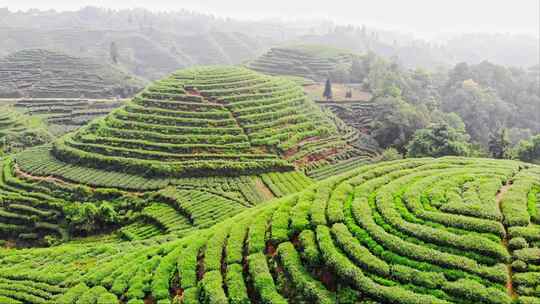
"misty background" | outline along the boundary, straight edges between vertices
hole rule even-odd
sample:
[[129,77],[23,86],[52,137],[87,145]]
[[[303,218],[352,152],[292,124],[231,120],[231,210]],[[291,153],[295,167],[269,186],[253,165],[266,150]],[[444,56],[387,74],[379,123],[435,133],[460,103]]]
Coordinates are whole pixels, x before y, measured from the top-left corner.
[[25,49],[48,49],[79,57],[89,57],[108,63],[112,44],[118,53],[118,65],[145,80],[157,79],[177,69],[200,64],[240,64],[255,59],[273,47],[297,44],[315,44],[347,49],[357,53],[373,52],[408,68],[422,68],[430,70],[447,69],[460,62],[475,64],[486,61],[501,65],[527,68],[540,64],[540,5],[538,0],[522,0],[518,2],[478,0],[430,1],[417,0],[405,1],[390,0],[354,2],[342,0],[330,1],[297,1],[275,0],[265,6],[257,1],[232,0],[228,1],[205,0],[163,1],[157,0],[77,1],[1,0],[0,8],[0,57]]
[[154,11],[177,11],[185,9],[218,16],[249,20],[272,19],[294,20],[303,19],[327,19],[340,24],[347,24],[376,26],[383,29],[414,33],[420,36],[437,36],[443,33],[474,32],[506,33],[538,35],[538,18],[540,11],[539,1],[535,0],[506,1],[502,0],[474,0],[435,1],[413,0],[406,1],[384,0],[367,2],[342,0],[332,1],[322,1],[298,0],[294,1],[276,0],[263,7],[259,1],[231,0],[227,1],[205,0],[159,1],[144,0],[88,1],[78,1],[58,0],[50,1],[28,0],[23,1],[3,0],[0,4],[14,10],[40,9],[45,10],[54,9],[60,11],[77,10],[85,6],[94,6],[115,9],[145,8]]
[[[358,128],[382,149],[395,149],[402,155],[423,149],[411,149],[417,141],[429,150],[441,143],[427,144],[425,138],[439,138],[442,133],[449,135],[449,143],[440,146],[458,147],[456,151],[443,153],[439,155],[468,155],[501,157],[507,154],[491,152],[493,147],[510,146],[506,138],[512,138],[511,147],[519,146],[521,140],[537,141],[539,145],[523,144],[523,159],[539,159],[533,151],[540,151],[540,138],[531,140],[540,130],[540,4],[538,0],[505,1],[501,0],[405,1],[389,0],[367,1],[245,1],[187,0],[175,2],[154,0],[80,1],[28,1],[0,0],[0,66],[4,66],[4,96],[27,96],[35,94],[35,85],[27,83],[28,74],[41,75],[42,69],[33,67],[51,58],[53,69],[37,79],[50,80],[57,70],[58,58],[75,62],[80,58],[96,61],[115,71],[110,73],[112,95],[129,96],[135,87],[163,77],[179,69],[200,65],[241,65],[252,68],[258,66],[263,74],[268,66],[289,75],[310,78],[296,72],[298,63],[292,59],[304,47],[313,52],[316,63],[338,53],[350,59],[346,64],[334,58],[330,71],[315,78],[319,85],[326,80],[357,87],[375,110],[368,117],[369,124]],[[81,87],[65,93],[70,96],[81,94]],[[355,125],[358,115],[350,110],[351,125]],[[64,88],[66,81],[62,80],[56,87]],[[43,90],[50,94],[49,84],[45,84]],[[122,83],[120,93],[113,85]],[[77,66],[73,72],[87,72]],[[96,79],[101,82],[105,78],[98,73]]]
[[[370,50],[384,57],[391,58],[410,68],[420,67],[430,69],[453,65],[459,62],[476,63],[487,60],[501,65],[527,67],[538,64],[540,59],[540,5],[538,0],[502,1],[475,0],[433,1],[414,0],[408,1],[387,0],[364,2],[338,1],[276,0],[263,7],[259,1],[232,0],[228,1],[205,0],[163,1],[156,0],[78,1],[56,0],[50,1],[28,0],[24,1],[2,0],[0,4],[0,57],[27,48],[42,48],[55,49],[75,55],[106,59],[109,46],[114,41],[118,46],[127,69],[144,78],[151,79],[158,78],[176,69],[197,64],[240,63],[254,58],[272,47],[294,43],[331,45],[362,53]],[[196,46],[212,49],[206,54],[198,54]],[[145,45],[147,50],[141,50],[140,45]],[[230,42],[223,46],[224,39]]]

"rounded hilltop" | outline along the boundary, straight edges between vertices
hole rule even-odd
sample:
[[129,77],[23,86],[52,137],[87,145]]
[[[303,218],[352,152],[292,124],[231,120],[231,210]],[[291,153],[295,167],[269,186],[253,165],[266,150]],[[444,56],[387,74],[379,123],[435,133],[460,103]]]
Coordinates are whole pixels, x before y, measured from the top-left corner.
[[[102,170],[115,171],[153,178],[167,178],[194,176],[248,175],[274,171],[288,171],[328,157],[353,154],[355,150],[338,130],[332,119],[305,96],[300,86],[289,80],[260,74],[241,67],[212,66],[181,70],[164,79],[154,82],[122,107],[53,143],[49,155],[40,158],[47,159],[53,158],[63,163]],[[52,170],[44,174],[62,177],[62,172]],[[20,166],[24,171],[25,163],[20,161]],[[18,159],[28,158],[23,155]]]
[[325,80],[329,77],[333,79],[340,79],[349,73],[354,61],[360,61],[362,57],[350,51],[321,45],[292,45],[273,48],[263,55],[247,64],[250,69],[270,75],[286,75],[300,77],[317,81],[321,81]]
[[[294,81],[265,75],[240,67],[209,66],[182,70],[153,83],[119,108],[79,129],[55,140],[50,144],[40,146],[3,158],[0,179],[0,228],[5,227],[3,237],[19,246],[50,245],[68,241],[73,238],[109,233],[114,240],[136,240],[168,235],[179,237],[207,227],[275,197],[283,197],[306,188],[314,182],[301,171],[306,167],[332,159],[341,160],[353,159],[356,164],[367,161],[358,156],[361,152],[350,144],[356,133],[336,123],[336,118],[322,111],[306,96]],[[348,165],[321,172],[320,176],[347,169]]]

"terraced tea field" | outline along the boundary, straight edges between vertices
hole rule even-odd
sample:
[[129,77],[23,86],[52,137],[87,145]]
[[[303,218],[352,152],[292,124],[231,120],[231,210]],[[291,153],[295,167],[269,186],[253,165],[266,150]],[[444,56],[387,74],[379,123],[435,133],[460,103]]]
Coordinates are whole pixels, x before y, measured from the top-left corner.
[[[56,164],[54,159],[45,160],[46,165],[61,169],[66,174],[57,177],[42,174],[44,162],[39,153],[48,153],[48,146],[42,146],[29,150],[23,154],[7,157],[3,161],[0,176],[0,197],[2,204],[0,211],[0,234],[4,240],[9,240],[18,246],[33,245],[43,245],[47,238],[52,239],[56,242],[65,242],[75,237],[115,231],[113,239],[138,240],[164,235],[184,236],[198,229],[209,227],[272,198],[286,196],[312,185],[312,181],[300,172],[276,173],[259,176],[154,179],[136,175],[94,170],[74,165]],[[94,216],[88,218],[85,212],[95,212]]]
[[350,69],[353,61],[356,56],[348,51],[321,46],[309,45],[299,45],[301,46],[281,47],[272,48],[271,50],[247,65],[250,69],[270,75],[287,75],[301,77],[318,81],[326,80],[330,74],[334,73],[338,68]]
[[15,250],[0,250],[0,292],[6,303],[160,303],[485,303],[539,303],[538,278],[540,266],[539,217],[540,167],[512,161],[499,161],[484,159],[443,158],[439,159],[413,159],[362,166],[312,185],[297,193],[249,209],[210,228],[197,231],[183,238],[159,237],[143,241],[101,243],[69,244],[47,249]]
[[[153,84],[120,107],[53,142],[2,157],[0,175],[0,235],[5,248],[0,249],[0,303],[96,303],[149,304],[182,303],[285,303],[528,304],[540,303],[540,166],[515,161],[449,157],[437,159],[427,158],[371,163],[379,151],[357,146],[362,134],[327,109],[321,111],[294,80],[263,75],[241,67],[211,67],[184,69]],[[23,114],[10,110],[11,114],[2,116],[5,128],[18,130]]]
[[92,120],[106,115],[116,108],[121,107],[123,100],[111,99],[103,100],[73,99],[47,99],[33,98],[31,99],[22,99],[14,100],[14,107],[24,113],[33,116],[37,116],[43,118],[48,124],[48,128],[54,135],[62,135],[78,128],[88,123]]
[[[288,47],[274,48],[259,58],[247,64],[248,68],[262,73],[290,78],[302,86],[306,95],[313,100],[324,110],[328,110],[335,114],[334,120],[339,120],[353,130],[345,131],[348,135],[348,143],[353,145],[359,151],[353,155],[334,157],[334,159],[326,157],[322,163],[309,166],[307,172],[317,169],[323,165],[337,165],[337,168],[343,167],[342,159],[358,158],[369,160],[380,153],[378,144],[372,141],[363,141],[358,138],[369,136],[372,126],[373,119],[379,109],[371,101],[372,97],[370,93],[362,90],[360,84],[347,84],[336,82],[346,74],[350,74],[353,62],[363,60],[361,57],[344,50],[315,45],[301,45]],[[333,98],[329,101],[322,97],[326,79],[332,79]],[[352,94],[351,99],[345,96],[349,90]],[[339,173],[338,169],[334,169],[334,173]],[[341,122],[335,122],[338,126]],[[340,81],[351,81],[343,79]]]
[[144,87],[141,81],[112,66],[88,59],[74,57],[52,51],[40,49],[30,49],[17,52],[0,59],[0,98],[16,98],[23,97],[46,98],[94,98],[129,97]]
[[2,107],[0,113],[0,119],[1,135],[3,138],[6,134],[14,132],[20,132],[24,130],[25,126],[24,122],[21,115],[17,115],[17,113],[6,107]]
[[[333,121],[310,100],[305,97],[300,87],[289,80],[262,75],[242,68],[211,67],[183,70],[149,87],[130,101],[104,118],[96,120],[78,131],[56,141],[51,150],[51,156],[43,155],[42,160],[54,158],[59,162],[103,170],[149,176],[156,178],[215,175],[255,174],[273,171],[287,171],[332,155],[349,153],[356,150],[338,130]],[[40,175],[63,176],[64,172],[55,170],[45,172],[46,164],[41,167]]]
[[29,147],[46,143],[53,139],[47,130],[45,125],[42,120],[38,118],[34,118],[21,114],[7,106],[0,106],[0,154],[17,152]]
[[[51,144],[35,147],[3,159],[0,183],[0,198],[4,202],[0,222],[4,226],[2,238],[18,246],[57,244],[79,237],[107,233],[115,235],[107,240],[139,240],[166,235],[181,237],[215,224],[270,199],[295,193],[313,185],[312,180],[296,169],[316,165],[321,168],[327,161],[346,160],[361,153],[353,144],[355,133],[335,117],[323,112],[310,100],[304,96],[300,87],[290,80],[262,75],[243,68],[207,67],[180,71],[150,86],[123,106],[81,128],[58,139]],[[49,123],[58,122],[62,112],[72,111],[74,107],[85,107],[91,105],[85,100],[32,99],[19,101],[16,106],[33,114],[49,116]]]
[[380,109],[377,105],[371,102],[329,102],[321,101],[317,103],[324,109],[327,109],[331,111],[342,120],[352,127],[363,133],[369,133],[374,118],[376,114]]

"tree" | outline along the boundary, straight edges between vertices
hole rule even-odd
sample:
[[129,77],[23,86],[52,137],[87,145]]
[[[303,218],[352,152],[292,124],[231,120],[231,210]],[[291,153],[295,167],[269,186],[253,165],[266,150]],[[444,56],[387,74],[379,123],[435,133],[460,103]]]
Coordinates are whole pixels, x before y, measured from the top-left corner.
[[515,154],[517,158],[523,161],[534,163],[540,163],[540,135],[536,135],[529,140],[525,140],[521,141],[516,149]]
[[399,97],[402,95],[403,88],[406,87],[405,79],[404,77],[405,73],[401,69],[398,64],[388,62],[381,58],[377,57],[374,59],[370,59],[369,72],[365,80],[366,89],[368,89],[375,98],[388,96]]
[[391,161],[403,159],[403,157],[396,149],[392,148],[387,148],[389,149],[385,149],[379,157],[377,157],[377,160],[380,161]]
[[117,212],[111,204],[107,202],[103,202],[99,204],[91,202],[80,203],[78,202],[64,207],[64,212],[69,227],[72,232],[83,233],[92,233],[103,230],[106,225],[115,224],[119,218]]
[[413,106],[407,103],[400,98],[392,97],[388,96],[383,98],[376,99],[376,102],[378,110],[371,125],[372,129],[372,135],[382,148],[386,148],[393,147],[403,154],[406,152],[406,145],[412,137],[415,131],[425,127],[429,122],[429,115],[426,108]]
[[332,99],[333,95],[332,90],[332,85],[330,79],[327,79],[326,83],[325,84],[324,92],[323,93],[323,97],[327,99],[328,100]]
[[452,155],[453,156],[467,156],[470,152],[469,136],[462,131],[451,128],[448,124],[431,124],[428,128],[417,130],[407,148],[408,152],[407,157],[439,157]]
[[110,45],[110,56],[111,60],[114,64],[118,64],[119,55],[118,48],[115,42],[113,40]]
[[440,95],[437,89],[437,83],[432,74],[422,69],[417,69],[410,72],[406,80],[406,88],[403,93],[404,99],[413,104],[417,105],[424,104],[431,109],[437,109],[440,105]]
[[356,83],[362,83],[365,78],[366,78],[369,70],[369,66],[367,60],[362,60],[359,58],[354,58],[352,62],[350,70],[350,74],[351,82]]
[[445,112],[455,112],[462,118],[465,123],[467,131],[470,134],[473,141],[480,143],[487,148],[488,146],[490,132],[506,125],[510,118],[510,114],[513,113],[513,107],[502,101],[498,95],[493,91],[488,88],[484,88],[472,79],[469,79],[455,85],[443,99],[441,110]]
[[490,134],[490,138],[488,144],[488,148],[490,153],[493,158],[500,159],[505,159],[510,158],[510,147],[511,143],[508,137],[508,132],[506,128],[501,128],[494,134]]

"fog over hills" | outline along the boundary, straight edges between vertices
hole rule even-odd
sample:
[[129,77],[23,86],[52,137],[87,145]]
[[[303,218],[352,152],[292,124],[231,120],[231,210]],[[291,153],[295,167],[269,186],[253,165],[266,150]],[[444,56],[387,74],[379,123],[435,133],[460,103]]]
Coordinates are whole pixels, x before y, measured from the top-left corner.
[[[468,13],[455,20],[455,32],[448,25],[448,20],[442,20],[434,27],[419,31],[422,25],[404,21],[402,25],[388,26],[387,16],[395,16],[396,12],[389,12],[385,18],[376,5],[370,18],[364,10],[355,18],[337,14],[332,15],[335,9],[329,9],[326,16],[303,14],[291,16],[286,13],[278,19],[271,9],[267,15],[249,15],[251,6],[238,10],[231,19],[225,10],[215,9],[216,14],[199,6],[201,13],[189,10],[195,8],[188,0],[183,10],[175,3],[168,12],[159,0],[152,10],[143,8],[124,9],[123,1],[118,1],[118,10],[90,7],[69,11],[62,10],[72,8],[58,1],[57,10],[21,10],[29,7],[9,3],[9,7],[0,9],[0,57],[27,48],[39,48],[52,49],[83,57],[92,57],[107,61],[111,43],[116,43],[120,54],[119,63],[134,74],[147,79],[156,79],[178,68],[200,64],[222,64],[241,63],[253,59],[272,47],[290,44],[319,44],[345,48],[360,53],[371,51],[388,58],[392,58],[411,68],[421,67],[431,69],[442,66],[449,67],[459,62],[478,63],[484,60],[503,65],[529,67],[539,63],[539,42],[530,15],[522,14],[523,20],[502,30],[500,25],[487,32],[482,26],[469,27],[469,33],[461,33],[459,23],[471,19]],[[495,16],[499,15],[501,6],[490,6]],[[490,22],[488,17],[479,18],[478,22]],[[393,23],[399,23],[403,18],[396,18]],[[314,13],[321,9],[315,4]],[[431,37],[427,41],[418,37]],[[35,7],[44,7],[37,2]]]

